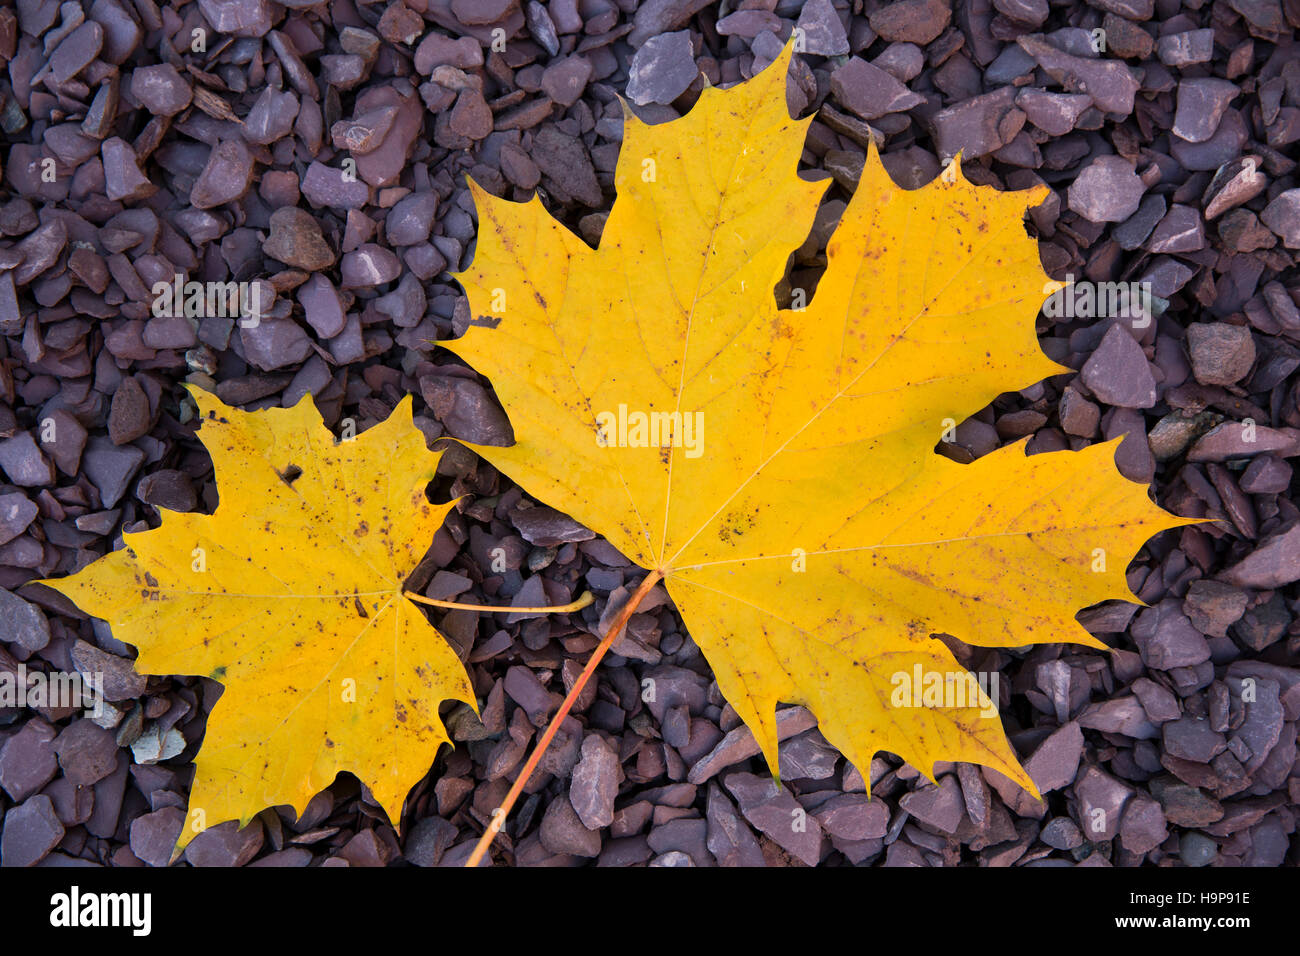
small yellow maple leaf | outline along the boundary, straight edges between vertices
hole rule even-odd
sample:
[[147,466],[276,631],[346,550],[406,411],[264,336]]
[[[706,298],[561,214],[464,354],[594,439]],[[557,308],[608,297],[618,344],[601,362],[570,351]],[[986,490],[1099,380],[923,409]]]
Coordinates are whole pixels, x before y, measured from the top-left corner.
[[309,800],[345,770],[357,775],[396,824],[408,790],[427,773],[440,745],[449,741],[437,710],[445,698],[478,706],[463,665],[418,607],[402,596],[403,582],[419,563],[452,504],[430,505],[425,494],[441,455],[430,452],[412,419],[409,395],[386,420],[352,439],[337,442],[307,396],[293,408],[244,413],[206,392],[191,388],[202,415],[198,435],[212,457],[221,503],[212,515],[165,512],[159,528],[123,535],[124,547],[67,578],[42,581],[111,625],[114,636],[140,649],[135,668],[144,675],[206,675],[226,688],[209,716],[190,794],[189,813],[176,850],[208,826],[235,818],[242,826],[264,807],[289,804],[300,816]]
[[1008,193],[971,185],[955,160],[936,181],[910,192],[894,185],[873,148],[828,249],[828,267],[806,309],[778,310],[773,291],[791,253],[805,242],[825,186],[796,176],[806,124],[787,115],[784,88],[791,47],[782,57],[752,80],[727,90],[705,89],[690,114],[662,125],[644,125],[627,110],[613,206],[596,251],[555,221],[538,202],[507,203],[472,185],[479,214],[478,252],[460,279],[476,316],[497,317],[444,344],[490,378],[513,423],[517,445],[474,448],[531,493],[597,531],[638,564],[660,574],[728,700],[755,735],[771,768],[777,768],[776,703],[798,703],[812,709],[824,734],[864,775],[876,750],[893,751],[931,777],[934,761],[973,761],[996,769],[1037,793],[1007,742],[994,706],[935,634],[989,648],[1066,641],[1104,648],[1073,619],[1078,609],[1110,598],[1133,600],[1124,569],[1147,537],[1185,522],[1159,508],[1112,466],[1115,444],[1027,457],[1022,442],[964,466],[933,453],[942,433],[998,397],[1067,370],[1042,354],[1033,325],[1043,299],[1061,286],[1045,274],[1023,216],[1047,188]]

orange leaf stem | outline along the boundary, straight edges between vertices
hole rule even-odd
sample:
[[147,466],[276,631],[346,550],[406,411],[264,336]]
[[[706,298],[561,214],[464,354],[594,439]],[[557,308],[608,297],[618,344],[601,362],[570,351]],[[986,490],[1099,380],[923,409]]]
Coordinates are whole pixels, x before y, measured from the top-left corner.
[[651,571],[622,608],[565,698],[530,757],[507,794],[500,807],[494,811],[490,822],[464,866],[473,868],[479,865],[508,814],[519,797],[544,753],[597,666],[641,602],[663,575],[658,571]]

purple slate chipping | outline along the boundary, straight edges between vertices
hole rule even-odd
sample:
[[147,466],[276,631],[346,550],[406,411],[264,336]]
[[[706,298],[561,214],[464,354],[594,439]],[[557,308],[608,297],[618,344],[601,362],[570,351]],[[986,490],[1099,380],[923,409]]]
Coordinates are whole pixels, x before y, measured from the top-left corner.
[[0,785],[14,802],[21,803],[42,789],[55,775],[58,769],[54,743],[57,733],[56,729],[40,718],[33,718],[27,722],[0,747]]
[[198,209],[212,209],[240,198],[247,192],[253,178],[254,164],[252,157],[242,140],[221,140],[212,149],[206,165],[195,182],[190,194],[190,202]]
[[50,798],[44,794],[38,794],[5,813],[3,830],[0,834],[0,865],[7,867],[23,867],[36,865],[55,847],[64,836],[65,830],[58,818]]
[[1069,207],[1091,222],[1122,222],[1138,211],[1146,187],[1137,175],[1132,164],[1120,156],[1102,156],[1094,160],[1080,174],[1069,188]]
[[1083,367],[1081,379],[1098,398],[1107,403],[1124,408],[1150,408],[1156,402],[1156,382],[1140,345],[1119,323],[1111,326]]
[[863,119],[872,120],[890,113],[903,112],[923,102],[924,98],[911,92],[887,72],[859,58],[851,58],[831,75],[832,94],[838,101]]
[[630,66],[627,95],[632,102],[641,105],[654,103],[668,104],[682,94],[698,75],[689,31],[673,32],[651,38],[637,51]]

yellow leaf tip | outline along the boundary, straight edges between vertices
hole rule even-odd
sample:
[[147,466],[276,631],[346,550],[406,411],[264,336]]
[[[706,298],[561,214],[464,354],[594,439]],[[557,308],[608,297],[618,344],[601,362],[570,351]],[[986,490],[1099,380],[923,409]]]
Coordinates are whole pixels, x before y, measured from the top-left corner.
[[[1097,650],[1110,651],[1114,649],[1099,639],[1089,632],[1080,624],[1076,634],[1069,642],[1083,645]],[[1111,599],[1122,600],[1129,600],[1129,597],[1117,597]]]
[[1033,208],[1045,201],[1052,191],[1050,187],[1045,184],[1039,184],[1024,190],[1024,197],[1026,205],[1026,209]]
[[940,182],[945,185],[954,186],[965,182],[965,178],[962,172],[962,156],[965,149],[959,149],[945,166],[939,178]]
[[211,398],[215,398],[214,394],[196,384],[192,383],[182,383],[182,388],[202,407],[203,402]]
[[1053,377],[1057,375],[1066,374],[1074,375],[1077,371],[1068,366],[1049,358],[1046,358],[1046,365],[1048,370],[1043,377]]
[[781,51],[773,62],[764,70],[779,66],[783,66],[787,69],[792,61],[795,50],[795,41],[796,35],[792,29],[790,38],[786,40],[784,45]]
[[408,421],[413,420],[413,395],[409,392],[402,397],[391,413],[390,418],[401,418]]
[[295,410],[302,406],[304,402],[310,400],[311,404],[311,409],[315,411],[318,417],[323,421],[323,416],[320,415],[319,408],[316,404],[314,394],[310,391],[306,391],[299,398],[295,404],[291,406],[286,406],[286,408]]

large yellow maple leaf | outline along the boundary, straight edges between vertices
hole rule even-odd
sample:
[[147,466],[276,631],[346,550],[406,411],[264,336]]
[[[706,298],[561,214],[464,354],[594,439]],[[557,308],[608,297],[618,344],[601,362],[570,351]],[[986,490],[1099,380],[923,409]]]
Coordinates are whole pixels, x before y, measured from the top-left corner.
[[[644,125],[626,110],[616,197],[596,251],[551,217],[537,200],[513,204],[474,188],[480,228],[474,262],[459,278],[480,321],[446,346],[490,378],[513,423],[516,445],[474,448],[529,492],[596,530],[639,565],[660,575],[728,700],[755,735],[771,768],[777,768],[777,702],[810,707],[824,735],[866,776],[875,751],[893,751],[930,776],[935,760],[973,761],[996,769],[1037,793],[1008,744],[995,710],[935,634],[990,648],[1065,641],[1104,648],[1073,618],[1078,609],[1110,598],[1133,600],[1125,567],[1149,536],[1181,523],[1113,468],[1114,444],[1028,457],[1022,442],[962,466],[933,452],[941,434],[997,397],[1066,370],[1043,355],[1033,329],[1041,303],[1055,289],[1024,226],[1024,212],[1046,196],[1046,188],[1006,193],[969,184],[954,161],[936,181],[910,192],[894,185],[873,149],[828,249],[828,266],[811,302],[801,311],[777,309],[773,291],[791,253],[806,240],[824,186],[795,174],[807,122],[790,119],[785,103],[786,54],[755,78],[726,91],[706,89],[686,117],[659,125]],[[950,697],[920,696],[925,687],[953,686]]]
[[426,774],[440,745],[449,741],[437,709],[445,698],[478,706],[462,663],[418,607],[403,596],[403,582],[423,557],[452,504],[431,505],[424,494],[439,459],[413,424],[409,396],[388,419],[350,440],[337,441],[307,396],[292,408],[248,413],[229,407],[207,392],[191,389],[201,412],[200,438],[213,459],[220,502],[212,515],[167,512],[158,528],[123,535],[124,547],[67,578],[43,581],[110,625],[115,637],[140,649],[135,668],[144,675],[206,675],[226,687],[207,722],[178,851],[206,827],[235,818],[242,826],[266,806],[290,805],[298,813],[343,770],[364,782],[395,824],[408,790]]

